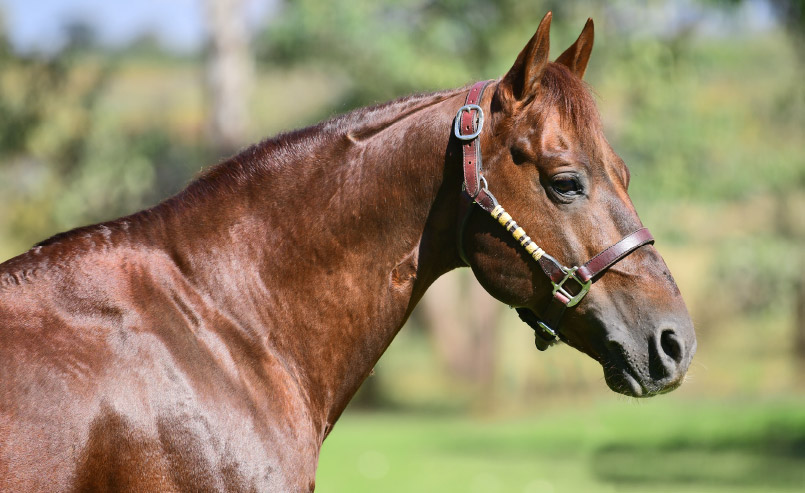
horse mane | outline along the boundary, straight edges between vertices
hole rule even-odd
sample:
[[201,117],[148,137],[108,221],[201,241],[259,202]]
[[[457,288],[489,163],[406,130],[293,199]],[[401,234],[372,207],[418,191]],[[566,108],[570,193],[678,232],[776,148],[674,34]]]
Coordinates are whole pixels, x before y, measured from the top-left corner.
[[418,93],[394,100],[356,109],[305,128],[284,132],[247,147],[238,153],[200,171],[184,189],[158,204],[130,215],[96,224],[79,227],[58,233],[35,244],[33,248],[45,247],[74,239],[84,239],[90,241],[100,233],[108,237],[111,231],[127,230],[130,226],[151,221],[170,211],[179,212],[191,208],[196,203],[218,196],[222,192],[235,192],[239,187],[256,179],[292,166],[296,160],[313,149],[347,136],[353,142],[360,141],[377,134],[421,110],[446,99],[466,89],[459,88],[428,93]]
[[[346,136],[353,142],[359,142],[372,137],[424,109],[468,90],[469,85],[460,88],[427,93],[418,93],[387,102],[360,108],[303,129],[283,133],[248,147],[238,154],[200,173],[180,195],[196,196],[205,194],[220,187],[233,187],[249,181],[259,174],[270,172],[289,165],[304,152],[338,138]],[[600,117],[589,86],[562,64],[552,62],[547,65],[542,77],[539,96],[533,104],[539,105],[538,112],[544,114],[548,108],[555,107],[565,123],[591,133],[600,131]]]
[[[354,142],[360,142],[376,135],[424,109],[468,90],[469,85],[460,88],[427,93],[418,93],[387,102],[360,108],[302,129],[282,133],[247,147],[237,154],[201,171],[183,190],[159,204],[128,216],[94,225],[80,227],[57,234],[36,244],[35,247],[42,247],[78,237],[89,238],[100,234],[108,236],[111,230],[128,229],[131,225],[152,220],[168,210],[180,212],[199,202],[216,196],[223,191],[232,192],[255,179],[276,172],[293,165],[300,157],[314,149],[345,137]],[[596,105],[588,86],[563,65],[551,62],[546,67],[541,80],[539,97],[531,104],[539,104],[538,112],[542,113],[554,106],[565,123],[589,131],[600,131],[600,122]]]
[[[385,130],[397,123],[464,90],[460,88],[428,93],[418,93],[394,100],[356,109],[302,129],[284,132],[248,147],[237,154],[199,173],[186,188],[174,197],[182,203],[202,198],[217,190],[224,188],[234,189],[258,177],[275,172],[292,165],[302,156],[314,149],[345,137],[354,142],[360,142]],[[166,203],[174,200],[168,199]]]

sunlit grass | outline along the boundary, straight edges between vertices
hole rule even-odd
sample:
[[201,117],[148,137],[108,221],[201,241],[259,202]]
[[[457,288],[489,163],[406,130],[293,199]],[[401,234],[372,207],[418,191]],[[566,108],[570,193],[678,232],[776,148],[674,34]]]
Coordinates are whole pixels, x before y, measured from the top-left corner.
[[487,419],[445,415],[375,414],[348,411],[324,444],[317,479],[317,491],[330,492],[382,491],[387,492],[433,491],[454,492],[479,491],[490,492],[616,491],[641,492],[799,491],[805,481],[805,404],[802,400],[760,402],[756,400],[695,403],[665,397],[638,403],[614,399],[569,410],[538,413],[531,419]]

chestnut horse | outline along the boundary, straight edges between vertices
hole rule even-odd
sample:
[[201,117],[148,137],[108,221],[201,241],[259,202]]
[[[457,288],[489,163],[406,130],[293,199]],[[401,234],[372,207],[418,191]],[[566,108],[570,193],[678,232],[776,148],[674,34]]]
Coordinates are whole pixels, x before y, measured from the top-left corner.
[[538,345],[545,348],[557,337],[601,362],[610,388],[631,396],[650,396],[679,386],[695,350],[695,334],[680,293],[628,198],[629,171],[604,138],[592,97],[582,81],[594,39],[590,20],[577,41],[554,62],[548,62],[550,13],[502,79],[455,90],[415,96],[356,111],[315,126],[267,140],[208,170],[174,198],[128,217],[60,234],[0,265],[0,491],[312,491],[320,447],[336,420],[429,286],[438,276],[467,263],[486,290],[500,301],[514,307],[537,332]]

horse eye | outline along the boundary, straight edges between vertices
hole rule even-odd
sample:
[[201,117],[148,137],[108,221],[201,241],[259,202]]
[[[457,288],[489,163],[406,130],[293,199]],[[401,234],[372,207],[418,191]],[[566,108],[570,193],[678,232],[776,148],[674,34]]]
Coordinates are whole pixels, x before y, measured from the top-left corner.
[[581,187],[579,181],[574,177],[563,176],[555,178],[552,182],[552,187],[557,193],[570,196],[579,194],[581,191]]

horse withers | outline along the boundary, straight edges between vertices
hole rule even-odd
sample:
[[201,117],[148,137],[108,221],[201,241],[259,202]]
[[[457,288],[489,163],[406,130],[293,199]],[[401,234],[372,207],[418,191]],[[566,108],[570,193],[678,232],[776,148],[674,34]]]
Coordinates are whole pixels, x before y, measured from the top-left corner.
[[696,350],[694,331],[680,293],[627,196],[629,171],[604,138],[592,97],[582,81],[594,38],[590,20],[577,41],[554,62],[548,61],[550,13],[503,78],[454,90],[410,97],[353,112],[315,126],[267,140],[208,170],[179,194],[150,209],[120,219],[59,234],[0,266],[0,491],[252,491],[312,491],[320,447],[336,420],[429,286],[440,275],[467,264],[493,297],[514,307],[535,331],[538,348],[545,349],[559,339],[600,361],[610,388],[631,396],[650,396],[678,387]]

